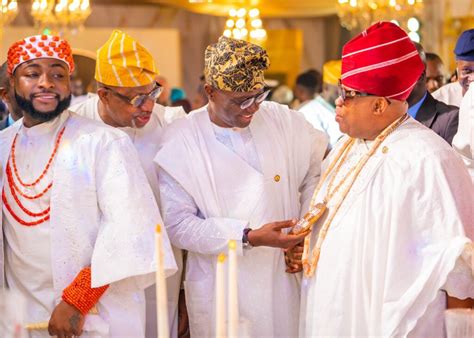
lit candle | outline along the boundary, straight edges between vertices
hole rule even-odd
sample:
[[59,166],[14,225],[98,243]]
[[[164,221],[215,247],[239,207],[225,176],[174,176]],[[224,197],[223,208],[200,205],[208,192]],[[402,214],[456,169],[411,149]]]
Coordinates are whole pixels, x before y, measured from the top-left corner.
[[161,226],[157,224],[155,235],[156,249],[155,254],[156,264],[156,293],[157,301],[156,299],[157,313],[158,337],[161,338],[169,338],[169,329],[167,303],[167,296],[165,276],[164,267],[164,260],[162,244],[163,243],[162,239]]
[[239,312],[238,305],[238,284],[237,265],[236,242],[232,239],[229,243],[228,258],[229,256],[228,275],[228,283],[229,289],[228,293],[229,297],[228,306],[228,314],[229,318],[228,323],[228,337],[237,337],[238,335]]
[[225,328],[225,316],[226,318],[225,309],[225,285],[224,266],[225,256],[222,252],[221,254],[219,254],[217,259],[216,274],[216,337],[224,338],[226,337]]

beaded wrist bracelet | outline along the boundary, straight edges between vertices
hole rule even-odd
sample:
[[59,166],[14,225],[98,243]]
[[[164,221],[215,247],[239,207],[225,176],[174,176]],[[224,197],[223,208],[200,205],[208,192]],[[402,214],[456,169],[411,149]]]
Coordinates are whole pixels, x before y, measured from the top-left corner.
[[89,311],[98,301],[103,294],[107,289],[109,285],[101,286],[103,287],[93,288],[91,286],[91,267],[87,267],[82,270],[79,273],[70,285],[63,290],[62,300],[75,307],[85,316]]

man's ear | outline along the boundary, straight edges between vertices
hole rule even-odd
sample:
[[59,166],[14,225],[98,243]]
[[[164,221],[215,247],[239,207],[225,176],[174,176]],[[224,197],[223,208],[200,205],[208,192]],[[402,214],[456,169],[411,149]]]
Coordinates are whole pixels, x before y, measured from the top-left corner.
[[208,84],[207,83],[204,85],[204,89],[207,96],[209,100],[213,99],[214,97],[214,88]]
[[382,114],[385,110],[387,108],[388,104],[387,100],[381,97],[378,97],[375,101],[373,107],[373,111],[374,115],[382,115]]
[[0,99],[4,100],[4,101],[8,100],[7,91],[5,87],[0,87]]
[[106,88],[100,87],[97,90],[97,95],[98,95],[100,100],[104,103],[108,103],[109,99],[109,92]]
[[8,78],[9,84],[10,89],[14,89],[15,87],[15,78],[14,80],[13,76],[9,76]]

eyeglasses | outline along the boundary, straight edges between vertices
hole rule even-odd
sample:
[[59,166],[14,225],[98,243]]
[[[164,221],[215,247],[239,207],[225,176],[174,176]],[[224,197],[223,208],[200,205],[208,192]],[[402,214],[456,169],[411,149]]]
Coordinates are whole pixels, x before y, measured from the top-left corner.
[[[349,99],[352,99],[356,97],[379,96],[378,95],[370,94],[365,92],[361,92],[354,90],[348,90],[343,87],[342,86],[340,82],[338,88],[338,93],[344,102]],[[383,98],[388,102],[389,106],[392,102],[386,97]]]
[[145,103],[148,98],[154,102],[155,102],[162,92],[163,88],[162,87],[159,83],[155,82],[155,87],[147,94],[141,94],[137,95],[132,98],[130,98],[124,95],[119,93],[112,89],[108,87],[103,87],[119,98],[137,108],[141,106]]
[[373,96],[373,95],[368,93],[356,91],[354,90],[347,90],[343,87],[340,84],[338,88],[338,93],[341,98],[345,101],[348,99],[351,99],[356,97],[360,97]]
[[239,105],[239,107],[243,110],[244,110],[248,108],[253,104],[255,103],[259,104],[265,100],[268,96],[271,91],[270,88],[262,93],[256,95],[252,97],[248,98],[243,101],[239,103],[232,100],[235,104]]

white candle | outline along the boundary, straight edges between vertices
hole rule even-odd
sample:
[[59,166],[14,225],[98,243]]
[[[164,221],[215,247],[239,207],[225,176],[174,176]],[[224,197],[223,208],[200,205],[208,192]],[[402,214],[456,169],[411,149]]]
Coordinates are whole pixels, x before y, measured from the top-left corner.
[[229,289],[228,293],[229,297],[228,306],[228,324],[228,336],[236,338],[238,335],[239,311],[238,306],[238,284],[237,265],[236,242],[232,239],[229,243],[228,258],[229,256],[228,275],[228,283]]
[[226,312],[225,305],[225,284],[224,267],[225,255],[222,253],[218,255],[216,269],[216,337],[222,338],[226,338],[225,325]]
[[157,224],[155,235],[156,249],[155,254],[156,264],[156,293],[157,301],[156,299],[157,313],[158,337],[161,338],[169,338],[169,329],[167,303],[166,279],[164,269],[164,260],[162,244],[163,243],[162,239],[161,226]]

